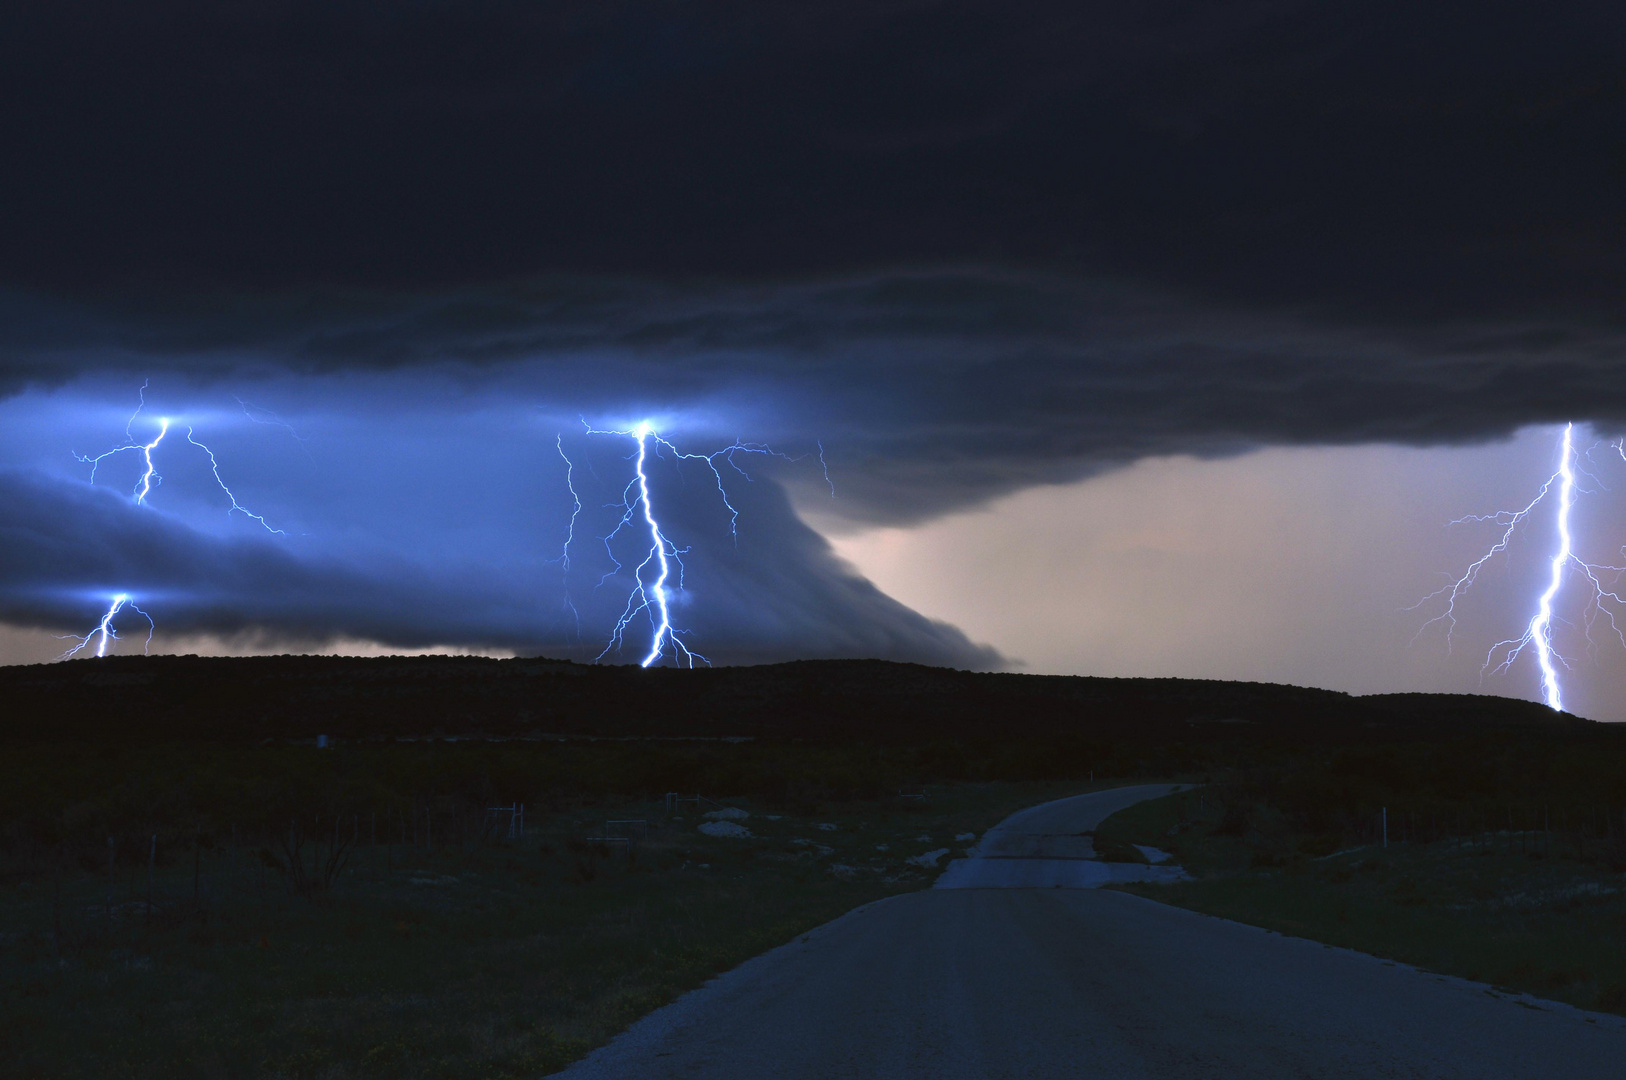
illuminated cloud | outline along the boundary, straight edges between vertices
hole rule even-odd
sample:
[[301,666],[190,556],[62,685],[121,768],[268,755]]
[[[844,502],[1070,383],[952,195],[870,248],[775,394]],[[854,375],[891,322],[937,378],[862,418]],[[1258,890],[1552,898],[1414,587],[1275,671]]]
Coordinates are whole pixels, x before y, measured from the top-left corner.
[[[305,642],[352,638],[409,648],[446,644],[590,658],[598,649],[575,640],[575,626],[551,599],[558,595],[558,582],[537,557],[529,572],[511,575],[473,560],[415,561],[403,556],[307,554],[262,534],[224,537],[205,534],[114,492],[13,470],[0,470],[0,622],[63,631],[97,619],[116,594],[134,595],[167,635],[259,633],[272,648],[276,639]],[[748,516],[737,551],[723,538],[720,555],[696,551],[689,559],[691,579],[707,583],[702,599],[679,612],[686,625],[718,661],[738,663],[812,656],[873,656],[953,666],[987,668],[1002,663],[992,650],[975,647],[959,631],[916,615],[856,576],[830,554],[826,542],[798,521],[774,484],[752,484],[738,501]],[[675,492],[669,504],[673,528],[713,525],[703,500]],[[609,626],[622,598],[611,588],[582,604],[584,616]]]

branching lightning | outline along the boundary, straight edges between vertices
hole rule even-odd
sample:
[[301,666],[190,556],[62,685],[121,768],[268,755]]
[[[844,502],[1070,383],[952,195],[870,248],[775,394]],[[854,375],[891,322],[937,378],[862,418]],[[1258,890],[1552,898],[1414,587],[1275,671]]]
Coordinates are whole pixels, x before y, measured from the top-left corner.
[[99,658],[105,656],[109,641],[118,639],[118,635],[113,626],[114,617],[126,607],[142,616],[148,623],[148,632],[144,652],[150,646],[155,625],[150,615],[134,603],[127,594],[121,593],[114,596],[107,611],[102,617],[97,627],[81,638],[75,638],[76,643],[59,656],[58,660],[69,659],[89,647],[91,640],[97,639],[96,654]]
[[[152,454],[167,434],[171,421],[167,416],[158,419],[158,434],[148,443],[138,443],[131,430],[145,408],[145,391],[150,383],[144,382],[140,390],[140,403],[125,426],[126,442],[96,456],[74,455],[79,462],[92,466],[88,480],[94,485],[98,468],[105,459],[127,451],[140,451],[145,467],[132,492],[134,501],[139,505],[145,505],[154,485],[162,483],[162,476],[158,474]],[[207,455],[216,483],[229,499],[228,515],[236,511],[257,522],[269,532],[285,536],[285,531],[271,527],[262,516],[252,512],[242,505],[221,476],[219,463],[212,449],[197,439],[193,427],[187,426],[187,442],[199,448]],[[245,415],[249,415],[245,404]]]
[[1573,425],[1567,423],[1562,439],[1558,469],[1543,488],[1543,495],[1557,481],[1559,485],[1559,505],[1557,519],[1559,545],[1551,557],[1549,582],[1538,600],[1537,608],[1520,639],[1499,643],[1487,653],[1486,667],[1490,665],[1493,656],[1501,649],[1505,653],[1497,668],[1504,671],[1527,645],[1533,647],[1540,667],[1545,701],[1553,710],[1562,710],[1562,698],[1552,645],[1552,605],[1563,583],[1564,572],[1574,557],[1568,517],[1573,504],[1574,482],[1572,435]]
[[[646,421],[629,430],[596,429],[583,422],[586,436],[617,436],[634,441],[633,475],[623,489],[620,502],[609,504],[622,512],[617,524],[601,539],[612,568],[600,578],[600,585],[627,568],[615,554],[611,541],[628,531],[648,538],[640,560],[632,570],[633,588],[598,660],[624,647],[630,627],[641,616],[649,616],[652,637],[639,666],[649,667],[668,655],[679,665],[693,667],[696,662],[710,664],[709,659],[690,648],[672,622],[672,580],[675,574],[677,590],[682,590],[685,567],[682,558],[690,549],[673,544],[660,525],[651,491],[649,470],[651,455],[681,462],[703,462],[711,473],[723,505],[729,513],[729,534],[737,545],[739,512],[729,496],[722,471],[726,467],[749,482],[753,479],[738,462],[738,455],[753,454],[793,461],[802,460],[774,450],[770,445],[738,441],[710,454],[683,452]],[[566,464],[566,483],[574,502],[565,544],[558,562],[568,574],[571,548],[583,505],[574,482],[575,469],[558,436],[555,447]],[[821,444],[818,457],[826,480],[835,494]],[[565,603],[575,612],[567,590]]]
[[[825,451],[821,441],[817,442],[818,450],[818,457],[825,482],[829,488],[832,500],[836,498],[836,489],[830,475],[829,468],[825,455]],[[1623,457],[1626,457],[1626,452],[1623,452]]]
[[[624,567],[611,550],[610,541],[640,517],[649,537],[648,549],[633,572],[634,586],[605,647],[595,659],[599,659],[622,647],[628,627],[639,615],[648,613],[653,627],[649,648],[639,665],[647,668],[661,658],[670,647],[675,662],[692,668],[696,660],[710,664],[707,658],[691,650],[671,624],[670,602],[667,587],[674,562],[678,568],[678,588],[682,588],[682,556],[688,550],[678,548],[665,536],[655,516],[646,466],[650,444],[669,447],[681,458],[698,457],[707,460],[722,492],[722,480],[714,461],[701,455],[683,455],[657,434],[646,421],[630,431],[604,431],[588,428],[588,435],[619,435],[635,441],[634,476],[623,490],[622,517],[603,541],[615,569],[605,575],[606,579]],[[731,532],[738,515],[724,492],[723,499],[731,514]],[[571,491],[578,513],[581,503],[572,483]],[[655,573],[651,581],[645,578],[652,565]],[[571,523],[571,539],[574,539],[575,513]],[[562,440],[557,444],[563,456]],[[574,471],[567,472],[567,483]]]
[[126,429],[127,440],[125,444],[93,457],[75,454],[76,459],[91,466],[89,482],[94,484],[97,470],[102,461],[124,451],[137,450],[142,453],[145,469],[137,481],[131,494],[138,505],[143,505],[154,484],[162,482],[162,477],[157,474],[152,454],[167,433],[169,422],[167,418],[160,418],[158,434],[150,442],[143,444],[136,443],[129,430],[135,419],[134,413]]
[[562,435],[556,435],[556,449],[566,465],[566,485],[572,496],[573,506],[568,526],[566,539],[558,562],[565,578],[564,589],[564,605],[571,613],[575,622],[577,641],[581,636],[581,625],[580,614],[570,596],[568,578],[571,566],[570,559],[570,545],[574,541],[576,524],[583,507],[574,485],[574,464],[565,452],[562,443]]
[[203,450],[208,457],[213,475],[220,488],[228,497],[230,504],[227,513],[239,512],[256,521],[269,532],[278,535],[287,535],[284,531],[270,526],[261,515],[253,513],[239,503],[235,495],[220,476],[219,465],[213,450],[195,438],[193,428],[189,426],[187,430],[187,441]]
[[[1560,670],[1571,666],[1553,644],[1554,607],[1570,571],[1578,571],[1589,586],[1585,622],[1589,643],[1598,615],[1604,615],[1624,649],[1626,641],[1612,605],[1626,608],[1626,602],[1615,585],[1604,585],[1604,575],[1613,574],[1616,581],[1626,568],[1589,563],[1575,554],[1570,518],[1576,495],[1576,460],[1573,424],[1566,424],[1561,437],[1555,469],[1523,509],[1459,518],[1453,525],[1494,522],[1503,528],[1498,539],[1455,580],[1421,600],[1411,611],[1437,600],[1444,600],[1444,611],[1425,622],[1419,633],[1436,623],[1445,622],[1448,649],[1457,624],[1456,604],[1477,581],[1483,568],[1495,557],[1506,552],[1514,535],[1548,496],[1557,490],[1556,530],[1558,539],[1549,559],[1545,585],[1535,602],[1534,611],[1520,636],[1499,642],[1488,650],[1481,671],[1503,673],[1528,649],[1533,653],[1540,672],[1543,701],[1554,710],[1564,709]],[[1626,448],[1617,443],[1615,447],[1626,461]]]

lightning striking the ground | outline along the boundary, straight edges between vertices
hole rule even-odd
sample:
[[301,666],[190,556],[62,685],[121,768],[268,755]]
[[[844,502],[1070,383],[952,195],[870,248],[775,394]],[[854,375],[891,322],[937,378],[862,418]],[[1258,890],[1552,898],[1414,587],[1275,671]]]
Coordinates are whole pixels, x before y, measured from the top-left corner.
[[92,639],[97,639],[96,656],[105,657],[110,640],[117,640],[119,636],[113,626],[113,621],[120,611],[127,608],[139,614],[148,622],[148,632],[144,652],[150,646],[155,625],[150,615],[134,603],[127,594],[121,593],[114,596],[108,609],[101,619],[97,627],[81,638],[74,638],[76,643],[59,656],[59,660],[69,659],[88,648]]
[[[678,463],[701,462],[709,469],[723,505],[728,512],[730,537],[737,545],[739,511],[730,498],[724,480],[723,468],[730,469],[749,483],[752,479],[735,458],[744,453],[795,462],[802,459],[778,452],[766,444],[738,441],[710,454],[683,452],[645,420],[630,430],[592,428],[584,422],[585,435],[624,437],[634,442],[633,475],[621,492],[619,522],[601,539],[612,568],[600,578],[600,586],[627,568],[616,555],[611,542],[629,530],[648,539],[638,545],[642,555],[632,571],[633,588],[603,650],[594,658],[599,661],[625,647],[627,634],[640,616],[648,616],[652,634],[639,666],[649,667],[668,655],[678,665],[692,668],[697,661],[708,665],[711,660],[693,650],[672,622],[672,588],[682,591],[685,568],[681,557],[690,549],[673,544],[659,523],[651,490],[649,467],[652,455]],[[575,485],[575,468],[558,435],[555,448],[566,463],[566,483],[574,503],[563,552],[557,562],[569,573],[570,553],[583,504]],[[819,458],[826,482],[835,493],[821,444]],[[575,613],[567,588],[566,605]]]
[[[1572,666],[1554,646],[1555,605],[1571,571],[1576,571],[1589,585],[1585,620],[1588,642],[1600,613],[1605,618],[1624,649],[1626,638],[1616,618],[1615,607],[1626,606],[1626,598],[1620,597],[1617,586],[1605,585],[1604,577],[1612,573],[1617,581],[1626,568],[1590,563],[1576,555],[1570,519],[1576,496],[1576,456],[1573,423],[1563,427],[1555,469],[1523,509],[1460,518],[1451,525],[1494,523],[1503,528],[1498,539],[1457,578],[1413,606],[1412,611],[1440,599],[1445,608],[1419,628],[1419,634],[1436,623],[1445,623],[1448,650],[1457,624],[1457,605],[1495,556],[1506,554],[1517,529],[1527,524],[1539,506],[1556,491],[1556,541],[1548,560],[1544,588],[1536,599],[1534,611],[1520,636],[1498,642],[1488,650],[1480,672],[1506,673],[1527,649],[1533,653],[1539,670],[1542,699],[1551,709],[1564,709],[1560,670]],[[1626,451],[1616,446],[1626,460]]]
[[[92,456],[74,454],[77,460],[92,467],[88,480],[94,485],[98,468],[106,459],[127,451],[140,451],[144,464],[144,470],[138,479],[132,494],[135,504],[145,505],[154,485],[162,483],[162,476],[158,474],[152,454],[163,440],[169,429],[171,421],[167,416],[158,418],[158,432],[150,442],[139,443],[131,430],[145,408],[145,392],[149,384],[145,381],[140,389],[140,403],[125,425],[126,442],[98,455]],[[258,523],[269,532],[278,535],[286,535],[285,531],[272,527],[262,516],[252,512],[242,505],[221,476],[219,463],[213,450],[196,438],[194,428],[188,425],[186,441],[201,450],[207,455],[215,481],[230,502],[226,514],[240,513]]]
[[1505,657],[1498,666],[1505,670],[1527,645],[1534,648],[1542,676],[1544,698],[1550,708],[1561,711],[1563,707],[1552,641],[1553,602],[1563,584],[1564,574],[1574,556],[1569,518],[1574,496],[1574,477],[1572,436],[1573,424],[1564,428],[1558,468],[1543,490],[1550,489],[1555,479],[1559,486],[1559,505],[1557,517],[1559,544],[1551,557],[1549,581],[1538,601],[1537,609],[1519,640],[1498,643],[1487,655],[1487,665],[1497,650],[1505,650]]
[[[643,422],[631,431],[610,431],[587,428],[588,435],[617,435],[635,440],[634,477],[623,490],[621,518],[603,541],[614,569],[604,575],[599,584],[624,568],[613,552],[610,541],[632,524],[635,516],[641,517],[649,539],[647,550],[633,572],[634,586],[604,648],[595,659],[599,660],[622,647],[631,622],[647,612],[653,629],[650,644],[639,665],[648,668],[670,649],[675,662],[692,668],[696,660],[709,664],[709,659],[691,650],[671,624],[670,602],[667,587],[674,562],[679,567],[678,588],[682,587],[682,556],[688,549],[680,549],[665,536],[655,516],[646,467],[650,443],[671,448],[680,458],[702,456],[681,454]],[[569,548],[582,502],[573,485],[573,466],[562,448],[562,437],[555,443],[567,463],[567,479],[575,505],[562,561],[568,570]],[[724,491],[723,500],[731,515],[731,532],[738,516]],[[711,459],[706,458],[716,478],[721,492],[721,476]],[[652,565],[654,569],[653,579],[645,580]]]
[[[655,626],[648,653],[639,664],[648,667],[664,654],[666,641],[670,641],[676,655],[692,667],[697,655],[690,651],[672,629],[666,583],[670,575],[672,560],[681,564],[679,557],[686,549],[680,550],[665,537],[655,517],[645,466],[651,433],[647,423],[641,425],[632,433],[638,447],[635,468],[638,496],[635,504],[630,503],[623,524],[631,518],[634,505],[640,508],[651,539],[649,553],[635,571],[634,576],[638,584],[613,632],[611,644],[606,647],[600,658],[621,640],[630,620],[638,613],[649,608],[653,597]],[[658,572],[646,591],[642,574],[652,560],[657,564]],[[727,500],[725,491],[724,500],[731,513],[731,531],[737,519],[737,512]],[[721,490],[720,474],[717,481]]]

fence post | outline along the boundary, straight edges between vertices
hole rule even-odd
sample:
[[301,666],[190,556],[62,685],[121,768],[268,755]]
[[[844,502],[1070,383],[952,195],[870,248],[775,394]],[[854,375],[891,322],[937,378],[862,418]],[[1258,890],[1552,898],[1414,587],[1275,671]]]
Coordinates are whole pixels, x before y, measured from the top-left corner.
[[63,865],[66,859],[66,841],[58,849],[56,858],[53,888],[53,947],[55,955],[60,958],[62,947],[62,912],[61,885]]

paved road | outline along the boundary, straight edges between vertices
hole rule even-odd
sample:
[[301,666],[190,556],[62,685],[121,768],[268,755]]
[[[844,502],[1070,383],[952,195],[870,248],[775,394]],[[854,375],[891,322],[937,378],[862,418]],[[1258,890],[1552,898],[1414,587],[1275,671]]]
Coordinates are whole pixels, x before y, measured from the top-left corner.
[[[1482,987],[1106,890],[1007,888],[938,888],[870,904],[736,969],[639,1022],[615,1041],[561,1075],[574,1080],[922,1078],[1178,1078],[1489,1078],[1618,1079],[1626,1074],[1626,1022],[1544,1002],[1504,997]],[[979,845],[979,854],[996,858],[1034,842],[1016,837],[1085,832],[1130,795],[1120,790],[1027,810]]]
[[1173,880],[1184,875],[1178,867],[1101,862],[1095,858],[1092,831],[1106,817],[1137,802],[1178,791],[1183,785],[1145,785],[1120,788],[1054,801],[1020,811],[987,832],[970,852],[971,858],[951,862],[933,888],[940,889],[985,888],[1096,888],[1111,882]]

